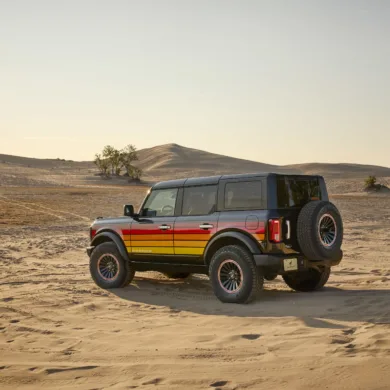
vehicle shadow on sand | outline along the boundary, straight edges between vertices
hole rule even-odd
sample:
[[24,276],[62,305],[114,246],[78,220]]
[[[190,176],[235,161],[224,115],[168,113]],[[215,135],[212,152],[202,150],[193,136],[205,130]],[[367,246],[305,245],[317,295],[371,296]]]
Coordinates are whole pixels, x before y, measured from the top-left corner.
[[[220,302],[214,295],[209,280],[202,276],[195,275],[185,280],[156,279],[138,276],[134,280],[131,285],[125,288],[111,290],[112,293],[125,300],[142,304],[166,307],[170,308],[173,312],[190,312],[205,315],[215,315],[239,317],[294,317],[299,318],[308,326],[316,328],[329,328],[342,329],[348,327],[348,322],[355,321],[369,322],[375,324],[390,324],[390,290],[382,289],[371,290],[363,289],[348,289],[332,287],[326,287],[320,291],[305,293],[295,292],[287,289],[281,279],[266,283],[265,288],[258,296],[256,300],[247,305],[225,304]],[[347,324],[336,323],[340,321]]]

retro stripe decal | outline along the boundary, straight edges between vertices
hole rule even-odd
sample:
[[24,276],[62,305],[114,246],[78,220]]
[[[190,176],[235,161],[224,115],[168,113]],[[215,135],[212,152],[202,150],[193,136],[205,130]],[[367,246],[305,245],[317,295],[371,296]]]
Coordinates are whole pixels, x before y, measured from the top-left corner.
[[205,248],[205,245],[206,247],[208,241],[176,241],[178,240],[174,241],[174,245],[177,249],[177,247],[201,248]]
[[175,247],[175,254],[180,255],[202,255],[204,251],[204,248],[181,248]]
[[174,254],[173,247],[133,247],[129,248],[128,246],[127,251],[130,253],[149,254]]
[[131,246],[134,247],[173,247],[173,242],[172,240],[160,241],[148,241],[144,240],[142,241],[138,241],[132,240],[131,242]]

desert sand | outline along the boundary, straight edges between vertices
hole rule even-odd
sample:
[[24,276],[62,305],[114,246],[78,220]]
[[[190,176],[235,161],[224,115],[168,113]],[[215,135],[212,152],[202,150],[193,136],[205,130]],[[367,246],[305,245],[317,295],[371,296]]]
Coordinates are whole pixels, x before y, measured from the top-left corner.
[[308,164],[297,166],[279,167],[204,154],[202,159],[209,158],[209,165],[202,166],[196,150],[167,145],[159,147],[160,159],[155,158],[156,149],[140,151],[146,181],[199,174],[209,174],[229,171],[284,170],[324,174],[331,193],[331,199],[340,209],[345,223],[344,260],[335,268],[325,290],[313,293],[297,293],[290,290],[280,278],[265,284],[265,291],[250,305],[221,304],[214,296],[206,276],[194,275],[184,281],[170,280],[156,272],[138,273],[130,286],[123,289],[107,291],[98,288],[90,279],[85,248],[88,244],[88,226],[96,216],[121,215],[123,203],[140,204],[148,187],[143,185],[128,185],[124,179],[104,180],[95,175],[96,170],[90,162],[79,163],[51,160],[29,159],[0,155],[0,388],[5,389],[266,389],[390,389],[390,255],[388,251],[390,234],[390,195],[365,194],[361,190],[364,177],[371,173],[381,176],[385,182],[390,176],[390,168],[347,165]]

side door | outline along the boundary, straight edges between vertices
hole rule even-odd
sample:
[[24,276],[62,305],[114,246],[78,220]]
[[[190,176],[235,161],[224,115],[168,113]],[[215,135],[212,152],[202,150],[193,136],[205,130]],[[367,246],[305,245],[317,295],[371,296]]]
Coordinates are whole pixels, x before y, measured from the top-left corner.
[[153,261],[166,261],[170,257],[174,257],[173,234],[173,229],[175,221],[175,210],[178,194],[178,188],[170,188],[168,189],[160,189],[152,190],[146,199],[139,214],[139,219],[132,221],[130,232],[131,250],[130,254],[138,260]]
[[174,252],[177,259],[180,258],[181,262],[189,264],[203,264],[202,256],[207,243],[217,230],[218,218],[219,214],[216,210],[217,196],[217,185],[201,185],[199,186],[188,186],[183,188],[183,202],[181,211],[176,219],[174,231]]

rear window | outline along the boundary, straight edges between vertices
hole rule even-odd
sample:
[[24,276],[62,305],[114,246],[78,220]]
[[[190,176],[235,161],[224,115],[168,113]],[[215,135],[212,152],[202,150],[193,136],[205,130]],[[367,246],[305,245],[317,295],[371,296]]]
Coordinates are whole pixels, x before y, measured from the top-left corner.
[[261,209],[263,206],[261,181],[239,181],[241,182],[227,183],[225,187],[225,194],[224,205],[225,209]]
[[282,178],[277,178],[277,186],[278,208],[286,208],[301,207],[307,203],[312,200],[317,200],[321,199],[321,195],[320,186],[318,178],[303,178],[286,177]]

